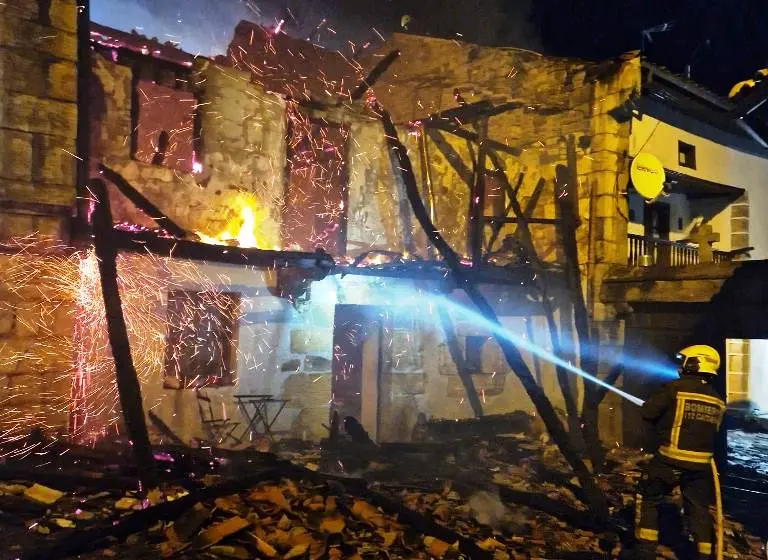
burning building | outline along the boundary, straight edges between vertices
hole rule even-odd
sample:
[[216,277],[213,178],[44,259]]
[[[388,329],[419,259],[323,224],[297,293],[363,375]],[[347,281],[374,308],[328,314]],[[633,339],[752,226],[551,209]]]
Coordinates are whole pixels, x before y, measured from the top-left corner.
[[[602,438],[620,442],[633,429],[618,395],[597,395],[577,374],[582,369],[615,382],[623,363],[628,374],[616,384],[632,390],[669,372],[665,357],[710,316],[707,304],[733,278],[758,278],[758,263],[736,263],[749,246],[762,258],[768,236],[748,219],[749,205],[761,200],[758,178],[768,164],[762,147],[711,94],[630,54],[600,63],[546,57],[523,50],[494,48],[399,33],[377,46],[355,46],[352,53],[333,53],[245,22],[238,26],[226,57],[205,60],[141,36],[79,22],[73,4],[54,0],[46,15],[35,1],[5,7],[2,58],[5,91],[0,124],[3,252],[0,369],[4,383],[3,430],[20,433],[32,425],[87,438],[119,424],[119,409],[89,223],[94,201],[88,180],[104,179],[114,220],[122,304],[145,408],[183,440],[210,439],[212,430],[247,441],[252,418],[294,438],[324,438],[331,411],[358,418],[376,441],[410,440],[420,417],[461,418],[534,409],[494,336],[514,341],[535,381],[556,408],[573,417],[599,407]],[[412,195],[381,122],[382,109],[389,113],[409,157],[427,216],[458,258],[458,269],[450,267],[415,215]],[[661,203],[638,200],[629,177],[632,159],[647,151],[656,155],[668,179]],[[468,276],[499,316],[504,332],[466,309],[470,303],[458,290]],[[708,330],[708,336],[719,340],[761,338],[753,332]],[[243,399],[256,405],[243,417]],[[29,44],[29,35],[52,36]],[[710,229],[692,224],[699,215]]]

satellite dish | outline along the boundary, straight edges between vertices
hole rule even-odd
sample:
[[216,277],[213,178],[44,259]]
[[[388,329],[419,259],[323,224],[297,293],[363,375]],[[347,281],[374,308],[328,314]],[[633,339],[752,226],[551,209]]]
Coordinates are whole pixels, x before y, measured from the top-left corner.
[[635,156],[632,162],[630,170],[630,175],[632,183],[638,194],[648,201],[654,201],[662,192],[664,187],[665,177],[665,171],[663,166],[659,159],[649,153],[641,152]]

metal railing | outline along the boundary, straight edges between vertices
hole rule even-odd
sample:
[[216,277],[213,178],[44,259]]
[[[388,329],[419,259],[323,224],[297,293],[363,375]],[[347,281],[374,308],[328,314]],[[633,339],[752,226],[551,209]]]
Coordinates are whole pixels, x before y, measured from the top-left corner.
[[[642,266],[655,265],[671,267],[680,267],[693,265],[701,263],[698,244],[679,241],[673,241],[646,237],[641,235],[628,234],[628,265],[633,266]],[[718,251],[713,251],[713,262],[726,262],[732,260],[734,255],[730,252]]]

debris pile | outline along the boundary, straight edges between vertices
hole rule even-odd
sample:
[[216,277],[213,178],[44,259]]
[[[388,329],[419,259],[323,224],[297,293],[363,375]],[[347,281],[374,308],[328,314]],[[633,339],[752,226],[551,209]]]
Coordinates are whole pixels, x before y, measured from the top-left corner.
[[[273,455],[254,451],[194,450],[171,446],[155,447],[155,456],[162,475],[156,489],[137,488],[128,468],[119,466],[118,443],[101,450],[73,450],[43,464],[38,458],[27,458],[24,465],[4,464],[0,473],[0,558],[211,558],[391,559],[440,558],[507,559],[540,558],[611,558],[618,554],[630,533],[634,495],[639,477],[638,465],[646,456],[634,450],[616,449],[609,453],[609,471],[597,479],[610,498],[615,527],[599,526],[584,507],[579,484],[543,433],[536,438],[519,434],[478,437],[463,433],[461,439],[435,443],[374,445],[362,452],[358,443],[341,438],[332,445],[316,446],[286,442],[278,444]],[[761,543],[738,524],[727,521],[726,558],[762,558]],[[671,548],[659,547],[663,557],[675,558]]]

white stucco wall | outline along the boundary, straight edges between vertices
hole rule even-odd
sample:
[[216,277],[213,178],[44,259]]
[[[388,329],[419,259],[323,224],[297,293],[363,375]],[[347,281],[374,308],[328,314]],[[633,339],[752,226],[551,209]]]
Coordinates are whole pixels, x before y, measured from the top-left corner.
[[[750,256],[754,259],[768,259],[768,220],[760,219],[762,209],[768,209],[768,159],[744,153],[674,127],[644,114],[643,119],[633,119],[629,156],[634,156],[641,150],[652,154],[660,160],[665,168],[706,180],[745,189],[748,195],[751,215],[749,222],[749,245],[755,247]],[[730,207],[715,213],[709,221],[715,230],[721,233],[721,242],[714,247],[723,250],[730,250]],[[696,147],[696,170],[681,166],[678,161],[679,153],[678,140]],[[689,220],[709,209],[694,206]],[[675,215],[672,219],[673,233],[677,225]],[[642,213],[635,220],[642,227]]]
[[768,340],[758,339],[750,340],[749,369],[749,400],[759,409],[764,413],[768,411]]

